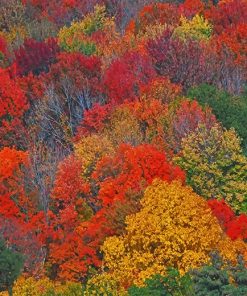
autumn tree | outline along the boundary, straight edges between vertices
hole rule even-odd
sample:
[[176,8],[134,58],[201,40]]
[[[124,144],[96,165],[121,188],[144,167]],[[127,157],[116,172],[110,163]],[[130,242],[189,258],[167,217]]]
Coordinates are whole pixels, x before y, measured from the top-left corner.
[[86,55],[90,55],[95,54],[103,55],[105,50],[109,43],[118,37],[117,32],[116,34],[114,19],[107,17],[106,10],[104,6],[100,6],[96,5],[94,11],[83,18],[82,21],[73,22],[69,28],[65,27],[60,30],[58,36],[58,41],[59,45],[64,51],[71,52],[80,52]]
[[[207,107],[203,109],[195,100],[191,101],[187,99],[182,99],[177,105],[174,111],[171,109],[171,116],[170,123],[168,123],[168,127],[164,127],[164,133],[170,143],[171,146],[176,153],[181,149],[182,139],[189,135],[190,133],[195,131],[200,124],[204,124],[206,129],[210,129],[216,122],[216,119],[210,108]],[[168,130],[171,129],[171,131]]]
[[0,143],[0,147],[7,146],[18,146],[22,148],[26,145],[24,138],[25,138],[25,130],[23,120],[25,113],[29,109],[29,104],[23,92],[19,86],[15,81],[11,79],[7,71],[0,69],[0,131],[0,135],[1,139]]
[[242,24],[246,22],[247,12],[247,4],[245,0],[234,0],[232,1],[220,1],[220,3],[219,4],[215,6],[211,6],[206,12],[205,10],[205,16],[210,20],[213,25],[214,31],[218,34],[222,32],[226,29],[231,27],[235,27],[238,24]]
[[25,75],[31,72],[36,75],[40,74],[42,72],[48,72],[50,64],[54,63],[56,58],[56,54],[58,53],[59,49],[55,39],[51,38],[44,42],[39,42],[32,39],[26,39],[23,44],[19,49],[15,51],[15,55],[16,71],[17,75]]
[[103,81],[104,89],[108,98],[108,102],[116,104],[122,103],[126,100],[133,100],[138,97],[140,88],[143,85],[147,83],[153,78],[155,77],[155,72],[152,66],[150,58],[141,54],[137,52],[129,52],[122,57],[114,60],[110,66],[106,70],[104,74]]
[[130,22],[127,28],[127,32],[131,31],[132,32],[136,34],[138,34],[142,33],[142,34],[147,31],[149,27],[155,24],[168,25],[173,26],[179,23],[179,16],[176,5],[168,3],[152,3],[154,4],[147,5],[142,8],[139,13],[136,19],[131,21]]
[[190,20],[186,19],[185,17],[181,16],[180,21],[180,26],[176,27],[174,31],[174,35],[177,36],[183,40],[189,39],[201,41],[202,40],[206,41],[206,40],[210,39],[212,31],[212,25],[205,19],[201,16],[197,14]]
[[222,256],[227,257],[236,258],[238,248],[243,251],[247,247],[242,243],[234,243],[229,241],[224,235],[217,220],[213,215],[206,202],[199,196],[188,186],[184,187],[179,181],[174,181],[169,184],[165,181],[155,180],[153,184],[146,189],[144,196],[141,201],[141,211],[126,218],[126,233],[119,237],[115,236],[106,239],[101,250],[104,252],[104,266],[109,269],[108,273],[115,279],[120,281],[123,286],[127,287],[132,284],[141,285],[144,280],[156,274],[165,274],[166,267],[170,266],[178,269],[183,272],[195,267],[199,267],[204,262],[209,262],[209,252],[215,249],[222,251],[222,247],[231,244],[232,248],[228,251],[224,250]]
[[213,74],[207,61],[209,58],[209,52],[205,50],[203,45],[193,40],[189,40],[185,42],[177,38],[172,37],[174,32],[168,29],[163,33],[163,35],[155,40],[151,40],[147,45],[147,49],[153,61],[154,66],[158,74],[162,76],[168,76],[171,80],[171,82],[181,84],[185,90],[186,89],[191,86],[207,81],[213,83]]
[[246,157],[242,154],[242,150],[240,146],[240,140],[233,129],[225,130],[218,125],[214,125],[211,129],[206,129],[205,126],[199,126],[196,131],[192,133],[182,141],[182,148],[181,155],[177,158],[177,162],[187,173],[187,181],[197,193],[208,199],[214,198],[219,199],[224,198],[229,205],[237,212],[246,212],[246,195],[247,191],[246,174]]

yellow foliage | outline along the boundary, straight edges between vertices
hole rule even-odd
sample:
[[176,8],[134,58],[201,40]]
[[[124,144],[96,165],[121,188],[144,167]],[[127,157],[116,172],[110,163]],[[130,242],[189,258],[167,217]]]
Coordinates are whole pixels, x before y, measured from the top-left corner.
[[53,289],[54,289],[54,283],[48,279],[44,278],[39,280],[35,280],[35,279],[31,277],[26,279],[24,277],[20,277],[16,282],[13,288],[13,296],[28,296],[26,295],[39,296],[44,295],[48,290]]
[[92,135],[81,139],[80,143],[75,144],[75,155],[81,160],[82,164],[82,172],[84,177],[88,176],[92,170],[93,170],[96,163],[101,157],[105,155],[112,154],[114,151],[113,145],[110,139],[107,138],[107,136]]
[[[36,279],[32,277],[27,278],[21,277],[15,282],[13,289],[13,296],[43,296],[47,294],[45,293],[49,293],[46,295],[56,295],[53,293],[59,293],[57,294],[66,296],[72,295],[70,291],[81,291],[81,285],[76,283],[68,282],[63,284],[56,282],[51,281],[47,278]],[[0,292],[0,296],[6,296],[9,294],[6,292]],[[75,295],[81,295],[78,293],[79,294],[74,293],[72,294]]]
[[235,211],[247,212],[247,159],[242,153],[240,144],[240,140],[233,129],[229,130],[224,130],[218,125],[215,126],[209,130],[203,126],[199,126],[197,130],[182,141],[182,149],[181,156],[174,158],[177,162],[187,173],[187,181],[197,193],[208,199],[214,198],[219,199],[223,198],[228,202]]
[[[106,11],[105,6],[96,5],[94,11],[86,16],[82,21],[77,22],[73,22],[70,27],[64,27],[59,31],[58,36],[58,42],[61,48],[66,51],[71,52],[81,52],[87,55],[95,54],[102,55],[109,55],[109,48],[111,48],[111,44],[118,36],[117,31],[116,33],[114,18],[110,18],[106,16]],[[100,31],[99,35],[96,39],[93,35],[93,33],[97,32]]]
[[207,19],[204,19],[204,17],[197,14],[191,19],[193,20],[189,20],[183,16],[181,16],[180,21],[181,24],[174,31],[174,36],[177,36],[183,40],[189,39],[198,40],[206,40],[210,39],[213,28],[211,24],[209,23]]
[[102,273],[92,278],[87,282],[86,291],[84,292],[84,296],[91,296],[95,295],[96,296],[101,295],[122,296],[127,296],[128,294],[119,284],[112,276],[111,274],[107,273]]
[[[159,180],[155,180],[152,185],[147,188],[141,201],[142,209],[137,214],[131,215],[126,218],[126,234],[119,237],[115,236],[107,238],[102,248],[105,264],[113,278],[124,286],[133,284],[142,285],[143,281],[155,274],[165,274],[167,266],[171,266],[179,269],[182,273],[187,271],[191,268],[199,267],[202,263],[207,263],[210,259],[209,253],[213,250],[217,250],[221,252],[223,246],[228,240],[225,236],[216,218],[214,217],[205,200],[192,191],[190,187],[184,186],[178,181],[174,181],[170,184]],[[227,258],[235,258],[237,250],[243,249],[243,245],[233,247],[239,242],[231,242],[231,247],[227,251]]]
[[0,36],[2,36],[7,40],[8,44],[12,46],[12,48],[18,48],[23,43],[24,39],[29,37],[28,34],[27,30],[25,26],[14,26],[9,29],[11,30],[7,32],[0,31]]
[[105,128],[104,133],[112,142],[113,144],[117,146],[122,143],[128,143],[135,146],[142,143],[142,135],[141,133],[139,124],[137,119],[131,111],[127,106],[123,106],[118,108],[111,114],[111,116],[110,121],[108,126]]

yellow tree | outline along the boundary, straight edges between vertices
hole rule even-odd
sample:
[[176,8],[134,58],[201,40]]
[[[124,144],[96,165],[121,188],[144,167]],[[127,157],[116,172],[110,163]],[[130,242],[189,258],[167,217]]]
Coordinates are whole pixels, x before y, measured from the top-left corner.
[[94,11],[86,16],[82,20],[77,22],[73,22],[70,27],[64,27],[59,31],[58,36],[58,42],[60,46],[64,51],[71,52],[80,52],[86,55],[98,54],[99,55],[105,55],[109,54],[109,48],[111,48],[111,43],[118,39],[118,33],[116,32],[115,23],[113,18],[107,17],[106,12],[105,6],[96,5]]
[[216,124],[210,129],[208,129],[202,125],[197,128],[195,132],[191,133],[188,137],[183,139],[181,155],[176,158],[177,163],[187,172],[187,181],[189,185],[191,185],[196,192],[207,199],[211,199],[213,198],[220,199],[224,198],[231,207],[236,211],[247,212],[247,158],[242,154],[242,150],[240,144],[240,140],[233,129],[229,130],[224,130],[220,125]]
[[[184,186],[178,181],[174,181],[170,184],[165,181],[155,180],[152,185],[147,188],[141,201],[142,209],[138,213],[131,215],[126,218],[126,233],[120,237],[115,236],[107,238],[103,245],[102,249],[104,256],[105,265],[114,279],[126,287],[132,284],[141,285],[145,279],[150,277],[155,274],[164,274],[166,267],[174,267],[179,269],[182,273],[187,271],[191,268],[195,268],[209,261],[209,255],[212,250],[217,250],[227,259],[234,260],[237,252],[244,252],[246,245],[241,241],[231,242],[224,234],[216,218],[214,217],[205,200],[199,196],[188,186]],[[228,245],[228,250],[224,247]]]
[[177,36],[183,40],[189,39],[198,40],[206,40],[210,39],[213,28],[211,24],[209,23],[207,19],[204,19],[204,17],[197,14],[190,20],[182,16],[181,15],[180,22],[181,24],[174,31],[174,35]]

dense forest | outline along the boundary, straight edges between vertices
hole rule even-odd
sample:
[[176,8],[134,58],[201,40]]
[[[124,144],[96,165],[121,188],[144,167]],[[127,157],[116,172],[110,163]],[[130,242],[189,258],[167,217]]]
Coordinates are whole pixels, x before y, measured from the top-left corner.
[[187,0],[183,1],[125,0],[0,0],[0,295],[21,296],[153,296],[247,296],[247,20],[247,0]]

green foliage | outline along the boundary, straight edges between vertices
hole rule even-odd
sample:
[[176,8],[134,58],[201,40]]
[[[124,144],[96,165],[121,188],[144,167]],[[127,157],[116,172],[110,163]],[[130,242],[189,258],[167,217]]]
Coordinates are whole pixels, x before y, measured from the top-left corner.
[[247,295],[247,270],[241,257],[237,266],[233,267],[225,264],[217,253],[212,254],[212,264],[204,266],[200,269],[191,271],[191,274],[195,292],[197,296],[221,296],[225,295],[238,296],[242,296]]
[[189,90],[187,96],[194,99],[195,98],[201,105],[206,106],[210,106],[218,120],[222,123],[224,127],[229,128],[233,127],[237,132],[242,139],[242,146],[245,153],[247,156],[247,96],[247,92],[240,96],[235,96],[228,93],[224,91],[219,90],[215,87],[211,85],[203,84]]
[[180,275],[179,271],[173,268],[168,268],[167,276],[162,276],[158,274],[149,279],[145,280],[145,286],[143,287],[133,286],[129,288],[128,292],[130,296],[147,296],[151,295],[160,296],[181,296],[179,295],[188,296],[193,296],[194,294],[191,279],[189,273],[182,276]]
[[5,243],[2,239],[0,242],[0,290],[8,290],[10,296],[11,294],[12,296],[12,288],[15,281],[17,279],[21,272],[21,270],[23,266],[23,257],[21,254],[13,252],[6,247]]

